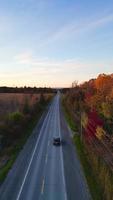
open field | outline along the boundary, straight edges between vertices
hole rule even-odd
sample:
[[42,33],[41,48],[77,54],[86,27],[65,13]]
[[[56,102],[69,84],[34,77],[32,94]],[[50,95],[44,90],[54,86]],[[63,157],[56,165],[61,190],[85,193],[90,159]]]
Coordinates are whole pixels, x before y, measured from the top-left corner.
[[0,114],[3,115],[1,114],[6,114],[10,112],[20,111],[22,110],[24,105],[27,100],[30,106],[31,106],[37,102],[37,100],[38,102],[40,98],[40,94],[26,94],[10,93],[0,93]]
[[[25,104],[28,103],[29,106],[31,107],[35,104],[40,100],[40,94],[32,94],[16,93],[0,93],[0,118],[6,114],[13,112],[20,111],[22,111]],[[44,94],[45,99],[47,99],[53,95],[51,94]]]

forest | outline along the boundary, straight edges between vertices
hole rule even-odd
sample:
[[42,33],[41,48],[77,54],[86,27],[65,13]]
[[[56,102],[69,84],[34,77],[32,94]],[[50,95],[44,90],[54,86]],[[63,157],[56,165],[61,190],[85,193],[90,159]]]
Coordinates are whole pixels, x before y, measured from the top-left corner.
[[[108,135],[112,137],[113,133],[113,74],[109,75],[104,74],[100,74],[96,79],[92,79],[87,82],[85,82],[82,84],[78,85],[76,81],[73,83],[72,84],[72,88],[66,92],[66,103],[70,105],[72,108],[73,114],[74,112],[77,118],[81,117],[82,119],[83,126],[87,124],[84,124],[84,120],[87,121],[86,117],[87,119],[88,115],[90,119],[92,116],[92,120],[94,120],[92,115],[94,114],[94,118],[98,116],[101,122],[97,125],[103,126],[103,128]],[[97,132],[97,137],[101,137],[98,134]],[[84,114],[87,113],[87,116]]]
[[112,189],[113,183],[113,74],[99,74],[97,78],[87,81],[81,84],[78,84],[77,81],[73,82],[71,88],[64,91],[64,95],[63,102],[66,110],[71,117],[74,121],[75,126],[73,130],[74,132],[79,134],[82,143],[84,147],[84,151],[90,165],[94,172],[95,176],[102,188],[101,197],[103,199],[108,199],[106,200],[112,199],[113,195],[113,187]]

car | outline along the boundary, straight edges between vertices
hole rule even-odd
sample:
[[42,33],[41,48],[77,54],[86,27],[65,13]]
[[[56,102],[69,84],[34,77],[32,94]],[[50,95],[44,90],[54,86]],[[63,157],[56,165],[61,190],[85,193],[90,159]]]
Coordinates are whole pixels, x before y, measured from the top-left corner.
[[61,145],[61,141],[60,137],[56,137],[54,138],[53,139],[53,145],[60,146]]

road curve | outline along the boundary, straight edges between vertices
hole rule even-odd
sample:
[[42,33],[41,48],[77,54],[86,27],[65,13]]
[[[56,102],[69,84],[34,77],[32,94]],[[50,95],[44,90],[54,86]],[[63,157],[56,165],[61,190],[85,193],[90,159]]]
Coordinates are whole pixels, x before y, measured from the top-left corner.
[[[70,130],[66,129],[67,125],[64,118],[60,105],[60,94],[57,94],[54,99],[45,116],[43,116],[39,126],[38,124],[34,131],[34,132],[26,144],[24,148],[21,152],[14,165],[0,189],[0,200],[89,200],[90,196],[88,188],[81,167],[71,140],[69,131]],[[57,147],[53,145],[53,137],[57,137],[57,136],[62,138],[63,141],[65,141],[65,145],[62,145]]]

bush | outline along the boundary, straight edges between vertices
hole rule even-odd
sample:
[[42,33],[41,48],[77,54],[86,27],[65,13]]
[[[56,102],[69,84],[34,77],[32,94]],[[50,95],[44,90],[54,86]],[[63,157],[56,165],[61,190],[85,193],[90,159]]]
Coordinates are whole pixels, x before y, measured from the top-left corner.
[[102,192],[101,196],[103,197],[100,199],[105,200],[113,200],[113,173],[107,165],[101,158],[96,155],[94,151],[90,151],[92,150],[86,145],[83,147],[86,149],[87,153],[87,158],[90,164],[94,174],[95,178],[97,178],[97,180],[100,186]]
[[12,112],[14,113],[10,113],[8,116],[8,118],[9,124],[11,122],[13,124],[20,124],[23,120],[24,117],[22,113],[20,112]]

